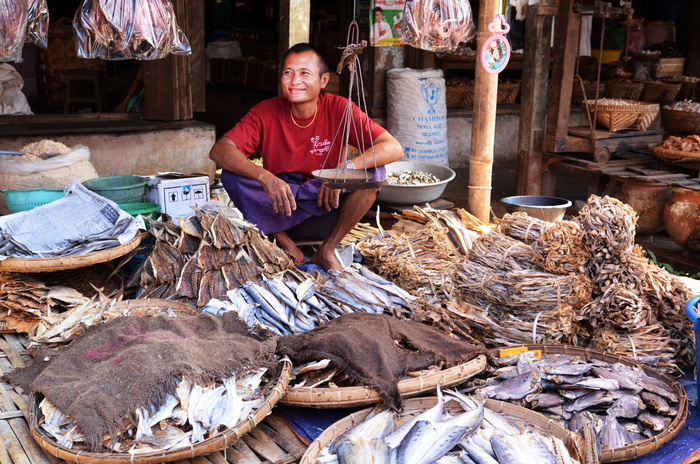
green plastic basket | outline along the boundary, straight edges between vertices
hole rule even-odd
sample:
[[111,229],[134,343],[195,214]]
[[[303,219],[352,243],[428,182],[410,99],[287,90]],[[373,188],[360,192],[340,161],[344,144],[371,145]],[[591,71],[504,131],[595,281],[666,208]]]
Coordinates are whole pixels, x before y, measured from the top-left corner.
[[119,204],[124,203],[135,203],[142,202],[144,198],[148,181],[148,177],[134,176],[111,176],[107,177],[101,177],[87,180],[83,182],[83,185],[94,192]]
[[153,213],[158,213],[162,207],[158,203],[135,202],[131,203],[120,203],[118,204],[121,209],[134,216],[140,214],[144,216],[149,216]]
[[8,209],[11,213],[15,213],[30,210],[36,207],[44,205],[64,197],[64,193],[63,189],[46,189],[38,188],[36,189],[2,190],[5,195],[6,205]]

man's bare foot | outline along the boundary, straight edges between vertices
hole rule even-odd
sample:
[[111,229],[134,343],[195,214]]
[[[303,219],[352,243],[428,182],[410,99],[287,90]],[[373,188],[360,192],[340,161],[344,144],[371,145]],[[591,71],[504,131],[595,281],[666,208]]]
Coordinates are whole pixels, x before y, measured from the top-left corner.
[[268,234],[270,239],[271,238],[276,241],[277,245],[289,254],[292,258],[296,264],[303,262],[304,258],[304,253],[298,248],[294,242],[286,233],[282,232],[274,233]]
[[310,263],[323,267],[326,271],[331,270],[342,270],[343,266],[336,256],[333,249],[330,253],[326,252],[322,252],[320,249],[310,257]]

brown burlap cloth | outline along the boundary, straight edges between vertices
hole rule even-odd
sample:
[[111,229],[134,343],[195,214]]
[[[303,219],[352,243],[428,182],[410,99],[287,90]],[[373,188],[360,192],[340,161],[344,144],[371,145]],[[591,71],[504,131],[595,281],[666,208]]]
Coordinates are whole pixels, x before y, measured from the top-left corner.
[[10,373],[6,377],[11,383],[24,387],[35,401],[35,395],[43,395],[61,411],[74,419],[90,450],[99,453],[104,436],[110,435],[114,441],[129,424],[137,424],[134,412],[138,408],[161,403],[167,393],[174,393],[174,387],[183,376],[199,381],[213,380],[243,372],[244,368],[268,367],[268,378],[278,378],[280,370],[275,354],[276,338],[267,332],[251,334],[245,323],[232,311],[220,316],[201,314],[194,316],[125,316],[91,327],[72,343],[57,350],[38,352],[30,366]]
[[397,319],[384,314],[351,313],[332,320],[306,333],[279,338],[277,354],[289,356],[295,366],[323,359],[328,359],[343,370],[358,385],[366,385],[377,391],[384,404],[396,410],[401,409],[401,398],[397,385],[407,372],[424,369],[441,362],[449,367],[468,361],[485,352],[483,348],[451,337],[445,333],[421,323]]

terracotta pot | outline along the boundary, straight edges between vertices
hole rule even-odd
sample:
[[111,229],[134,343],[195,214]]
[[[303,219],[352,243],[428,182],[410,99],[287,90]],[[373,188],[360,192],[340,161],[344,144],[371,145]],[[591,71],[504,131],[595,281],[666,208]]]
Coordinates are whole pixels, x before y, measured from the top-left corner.
[[667,184],[659,182],[644,181],[635,179],[614,176],[610,176],[610,181],[604,194],[618,199],[631,206],[638,215],[638,220],[636,226],[636,234],[647,235],[658,233],[664,229],[663,212],[666,204],[671,194]]
[[672,194],[668,201],[664,210],[664,221],[668,235],[674,242],[683,247],[695,251],[700,251],[700,190],[695,190],[679,187],[671,187]]

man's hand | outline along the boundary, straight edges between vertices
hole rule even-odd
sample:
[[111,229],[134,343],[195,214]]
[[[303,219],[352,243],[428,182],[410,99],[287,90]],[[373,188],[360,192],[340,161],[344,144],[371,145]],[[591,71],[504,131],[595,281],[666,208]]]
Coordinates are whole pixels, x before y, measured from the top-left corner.
[[271,173],[260,180],[264,190],[270,199],[275,213],[284,213],[288,216],[291,216],[292,211],[296,210],[296,204],[295,199],[288,184],[284,181]]
[[317,202],[317,206],[325,208],[328,212],[339,207],[339,200],[341,189],[332,189],[326,186],[326,183],[324,182],[319,190]]

